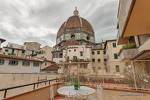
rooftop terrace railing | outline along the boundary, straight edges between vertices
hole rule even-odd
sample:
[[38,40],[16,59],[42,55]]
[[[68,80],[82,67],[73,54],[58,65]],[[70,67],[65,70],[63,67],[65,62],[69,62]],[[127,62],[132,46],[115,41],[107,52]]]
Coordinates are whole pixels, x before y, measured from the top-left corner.
[[16,86],[7,88],[0,89],[0,92],[4,92],[3,98],[6,98],[7,97],[7,93],[10,89],[11,90],[15,89],[29,86],[33,86],[33,90],[35,90],[37,86],[38,89],[39,85],[40,84],[44,83],[46,85],[44,86],[49,85],[53,82],[60,82],[62,80],[63,82],[64,78],[57,78],[55,79],[47,80],[35,82],[23,85]]

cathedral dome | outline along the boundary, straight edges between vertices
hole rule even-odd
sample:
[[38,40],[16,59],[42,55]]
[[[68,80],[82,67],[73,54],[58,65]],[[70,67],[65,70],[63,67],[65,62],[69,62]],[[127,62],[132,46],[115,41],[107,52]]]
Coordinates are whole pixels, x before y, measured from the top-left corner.
[[90,38],[90,36],[94,37],[94,31],[91,24],[85,19],[79,16],[79,11],[78,13],[77,7],[73,13],[74,15],[70,17],[63,23],[58,31],[57,35],[57,39],[61,37],[62,35],[66,34],[70,34],[83,33],[89,36]]

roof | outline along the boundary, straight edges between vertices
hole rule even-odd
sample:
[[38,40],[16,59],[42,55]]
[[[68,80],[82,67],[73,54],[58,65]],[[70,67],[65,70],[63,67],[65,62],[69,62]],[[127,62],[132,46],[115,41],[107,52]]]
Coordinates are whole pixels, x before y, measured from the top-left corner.
[[20,48],[8,47],[2,47],[5,48],[13,49],[20,50],[26,50],[24,48]]
[[24,42],[24,45],[29,44],[35,44],[42,45],[38,42]]
[[0,38],[1,43],[2,42],[5,42],[7,40]]
[[0,58],[13,59],[20,60],[24,60],[33,61],[42,62],[44,60],[36,58],[32,57],[20,57],[12,55],[6,55],[0,54]]
[[49,66],[41,70],[44,71],[57,71],[59,68],[57,64],[53,64]]
[[111,40],[106,40],[104,47],[104,49],[106,49],[107,43],[110,42],[117,41],[117,39],[113,39]]
[[75,33],[80,32],[84,32],[90,35],[94,36],[94,31],[90,23],[85,19],[79,16],[78,13],[77,8],[74,12],[74,15],[68,18],[68,20],[63,23],[60,28],[57,34],[57,37],[62,36],[60,35],[70,32],[68,33],[74,32]]
[[[149,24],[150,20],[150,14],[148,10],[150,9],[149,3],[150,5],[150,0],[125,0],[120,0],[120,6],[125,8],[124,9],[124,11],[125,13],[125,9],[127,12],[127,6],[124,7],[124,5],[125,5],[125,1],[126,2],[128,3],[129,1],[132,3],[129,5],[129,9],[126,15],[123,15],[128,17],[126,19],[125,17],[125,22],[124,22],[122,27],[119,33],[121,37],[125,37],[145,35],[149,35],[150,33],[150,22]],[[121,11],[121,8],[120,11],[120,12],[123,12],[123,11]]]
[[79,42],[75,40],[69,40],[65,42],[64,45],[64,46],[75,45],[79,45]]
[[44,58],[35,57],[38,59],[40,59],[47,62],[54,63],[56,63],[54,61]]

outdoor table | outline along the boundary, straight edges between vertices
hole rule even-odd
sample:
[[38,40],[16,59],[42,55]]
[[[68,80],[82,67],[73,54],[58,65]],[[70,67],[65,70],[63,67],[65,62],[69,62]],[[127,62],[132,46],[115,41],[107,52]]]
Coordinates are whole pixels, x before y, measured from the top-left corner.
[[64,87],[60,87],[57,91],[60,95],[63,95],[68,97],[81,96],[87,96],[95,93],[95,89],[89,87],[83,86],[79,86],[81,87],[77,90],[74,89],[74,86],[62,86]]

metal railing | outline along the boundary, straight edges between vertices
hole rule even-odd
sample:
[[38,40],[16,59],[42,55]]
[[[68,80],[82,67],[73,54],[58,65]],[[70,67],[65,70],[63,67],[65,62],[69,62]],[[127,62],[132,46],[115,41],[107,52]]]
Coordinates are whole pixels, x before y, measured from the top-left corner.
[[37,89],[39,85],[40,84],[45,83],[45,87],[47,84],[47,82],[49,86],[51,83],[52,82],[61,82],[59,81],[65,79],[63,78],[57,78],[55,79],[48,80],[40,81],[36,82],[23,85],[16,86],[7,88],[0,89],[0,92],[4,91],[3,99],[4,98],[6,98],[8,90],[12,90],[18,88],[26,87],[29,86],[33,86],[33,90],[35,90],[37,85]]

